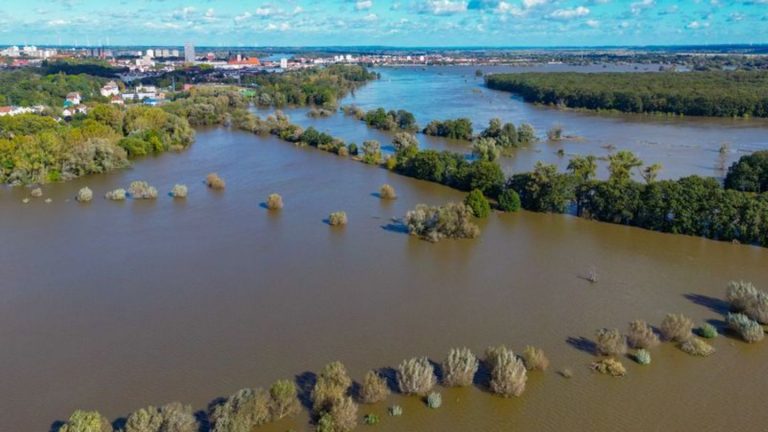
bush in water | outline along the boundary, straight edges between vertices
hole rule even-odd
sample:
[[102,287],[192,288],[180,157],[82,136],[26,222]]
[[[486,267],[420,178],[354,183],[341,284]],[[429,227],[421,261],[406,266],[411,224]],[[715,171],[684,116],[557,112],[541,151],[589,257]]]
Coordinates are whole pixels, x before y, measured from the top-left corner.
[[420,358],[414,358],[404,361],[398,366],[397,373],[397,379],[400,390],[403,394],[414,395],[425,395],[433,388],[436,383],[436,379],[433,366],[425,356]]
[[443,363],[442,367],[443,371],[443,384],[449,387],[464,386],[468,386],[472,384],[479,366],[479,362],[476,356],[467,347],[455,348],[451,350],[447,358]]

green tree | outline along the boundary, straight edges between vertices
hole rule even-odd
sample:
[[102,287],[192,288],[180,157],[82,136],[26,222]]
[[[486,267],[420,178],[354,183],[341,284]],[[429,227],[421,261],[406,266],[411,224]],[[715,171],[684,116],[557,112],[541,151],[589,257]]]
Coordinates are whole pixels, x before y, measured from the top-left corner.
[[575,177],[581,181],[588,181],[595,177],[597,168],[596,157],[592,155],[586,156],[576,156],[570,160],[567,168]]
[[482,218],[487,217],[490,213],[491,209],[490,204],[481,191],[476,188],[469,193],[465,199],[465,203],[472,211],[475,217]]
[[643,165],[643,163],[632,151],[622,150],[608,156],[609,164],[608,168],[610,177],[611,180],[620,183],[629,181],[631,177],[631,171]]
[[520,198],[517,192],[512,189],[506,188],[501,193],[498,198],[498,206],[500,210],[507,212],[515,212],[519,210],[521,206]]

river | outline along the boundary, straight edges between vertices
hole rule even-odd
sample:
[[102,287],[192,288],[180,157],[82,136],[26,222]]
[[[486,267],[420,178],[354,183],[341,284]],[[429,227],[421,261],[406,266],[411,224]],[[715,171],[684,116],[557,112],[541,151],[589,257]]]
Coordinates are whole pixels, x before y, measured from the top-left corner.
[[[728,166],[742,156],[768,147],[768,119],[699,118],[625,114],[602,114],[558,109],[530,104],[511,94],[486,88],[482,77],[475,76],[476,67],[421,67],[380,68],[381,79],[367,85],[343,100],[342,104],[355,104],[366,110],[382,107],[388,109],[403,109],[413,113],[421,128],[431,121],[466,117],[471,118],[476,134],[486,127],[490,119],[497,117],[517,125],[526,122],[533,125],[542,141],[534,145],[519,149],[510,156],[499,161],[507,173],[530,171],[537,161],[553,163],[564,171],[571,156],[591,154],[603,158],[615,150],[631,150],[648,164],[659,163],[663,166],[658,178],[677,178],[693,174],[705,176],[723,177]],[[323,119],[307,118],[305,109],[288,109],[288,113],[293,121],[306,127],[312,126],[349,141],[360,142],[371,137],[389,145],[393,134],[369,130],[362,121],[356,126],[354,118],[338,115]],[[651,72],[659,69],[656,65],[599,66],[540,65],[535,67],[484,66],[480,68],[485,73],[545,72],[574,71],[597,73],[604,71],[636,71]],[[472,150],[469,143],[419,135],[422,146],[468,153]],[[546,131],[556,125],[562,126],[565,134],[573,137],[556,143],[546,142]],[[598,176],[607,177],[606,163],[600,162]],[[719,151],[725,145],[725,153]]]
[[[0,189],[1,230],[0,283],[0,425],[1,430],[45,431],[78,408],[97,409],[112,420],[144,406],[179,400],[202,410],[212,400],[248,386],[267,386],[278,378],[294,378],[338,359],[344,362],[358,381],[369,368],[393,367],[406,357],[426,355],[439,363],[451,347],[468,346],[479,354],[489,345],[505,343],[520,352],[527,344],[543,347],[553,364],[547,373],[531,372],[526,393],[515,399],[496,398],[477,388],[443,390],[443,408],[431,411],[415,398],[391,396],[387,403],[361,407],[361,413],[384,413],[388,404],[400,403],[406,411],[401,418],[382,416],[379,431],[444,431],[679,430],[760,430],[768,420],[762,401],[768,370],[768,349],[765,344],[747,345],[727,335],[713,341],[717,353],[706,359],[690,357],[668,343],[653,351],[653,364],[644,368],[624,358],[629,374],[624,379],[594,375],[587,367],[594,357],[575,342],[604,326],[625,329],[629,320],[645,319],[657,326],[668,312],[682,312],[697,320],[722,324],[722,298],[727,280],[745,279],[768,288],[768,249],[587,221],[567,216],[528,213],[494,214],[480,222],[483,234],[475,241],[423,242],[386,226],[419,202],[435,204],[464,199],[460,192],[275,139],[217,128],[198,131],[196,143],[187,151],[139,160],[129,169],[43,187],[44,197],[22,204],[29,191],[21,187]],[[148,180],[162,192],[157,201],[109,202],[100,196],[135,179]],[[264,428],[268,431],[311,430],[305,414]],[[274,214],[260,205],[272,191],[282,194],[286,208]],[[214,170],[228,182],[225,191],[209,191],[201,181]],[[349,225],[333,229],[322,221],[335,210],[347,211]],[[177,181],[191,188],[187,201],[175,201],[165,195]],[[384,203],[374,195],[383,182],[395,186],[399,199]],[[75,191],[87,184],[97,197],[89,205],[74,202]],[[357,92],[356,100],[374,97],[380,82]],[[600,282],[590,284],[581,277],[594,266]],[[570,380],[555,373],[564,367],[574,370]],[[575,120],[584,114],[555,113]],[[513,97],[493,93],[515,106]],[[410,108],[406,99],[390,106]],[[414,108],[420,123],[429,117]],[[394,68],[386,74],[415,73]],[[619,120],[588,117],[597,123]],[[654,129],[679,127],[650,123]],[[342,122],[341,116],[317,121]]]

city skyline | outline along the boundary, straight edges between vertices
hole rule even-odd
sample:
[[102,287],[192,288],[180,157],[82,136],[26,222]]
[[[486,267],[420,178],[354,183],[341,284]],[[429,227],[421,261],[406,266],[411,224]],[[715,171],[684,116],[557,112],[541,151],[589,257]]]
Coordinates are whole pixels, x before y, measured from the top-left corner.
[[10,0],[0,7],[0,44],[75,45],[147,45],[182,46],[189,41],[199,46],[344,46],[377,45],[408,47],[417,46],[542,46],[594,46],[768,43],[768,0],[695,0],[680,2],[661,0],[620,1],[616,0],[424,0],[402,1],[362,0],[289,0],[278,3],[265,1],[239,2],[208,0],[122,1],[107,8],[93,0],[22,1]]

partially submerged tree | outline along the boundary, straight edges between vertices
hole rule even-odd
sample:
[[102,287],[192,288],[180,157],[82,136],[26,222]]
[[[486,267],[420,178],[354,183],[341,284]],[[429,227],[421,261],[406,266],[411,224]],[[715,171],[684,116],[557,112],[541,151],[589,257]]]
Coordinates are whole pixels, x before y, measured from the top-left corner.
[[516,357],[512,350],[502,345],[497,347],[491,347],[486,350],[486,360],[491,372],[490,388],[496,394],[506,397],[519,396],[524,392],[527,379],[527,370],[522,360]]
[[433,366],[426,357],[416,357],[404,361],[397,367],[397,379],[400,390],[403,394],[412,395],[426,395],[433,388],[436,383],[436,379]]
[[462,386],[468,386],[472,384],[479,365],[479,361],[469,348],[464,347],[462,348],[455,348],[451,350],[447,358],[443,363],[442,367],[443,371],[443,384],[449,387]]
[[360,398],[363,403],[370,404],[385,400],[389,394],[389,389],[385,378],[373,370],[369,370],[366,374],[360,387]]

